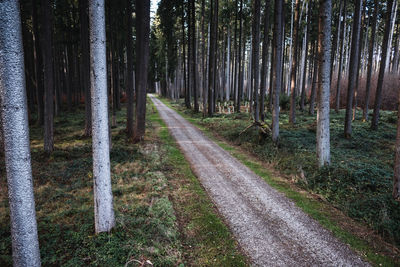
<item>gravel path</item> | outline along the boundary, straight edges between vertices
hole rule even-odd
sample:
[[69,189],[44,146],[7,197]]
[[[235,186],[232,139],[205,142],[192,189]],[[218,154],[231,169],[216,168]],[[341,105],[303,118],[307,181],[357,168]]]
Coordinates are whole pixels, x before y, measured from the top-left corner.
[[217,207],[241,246],[250,259],[254,266],[370,266],[345,245],[339,241],[328,231],[298,208],[294,203],[271,187],[253,172],[204,135],[194,126],[153,96],[150,96],[172,135],[178,143],[186,158],[190,162],[192,169]]

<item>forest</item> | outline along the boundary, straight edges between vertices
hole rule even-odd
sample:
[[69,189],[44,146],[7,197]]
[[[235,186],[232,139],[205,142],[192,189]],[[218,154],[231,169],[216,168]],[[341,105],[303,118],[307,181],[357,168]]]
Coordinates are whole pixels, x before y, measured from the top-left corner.
[[0,0],[0,266],[370,266],[400,266],[400,14],[398,0],[21,0]]

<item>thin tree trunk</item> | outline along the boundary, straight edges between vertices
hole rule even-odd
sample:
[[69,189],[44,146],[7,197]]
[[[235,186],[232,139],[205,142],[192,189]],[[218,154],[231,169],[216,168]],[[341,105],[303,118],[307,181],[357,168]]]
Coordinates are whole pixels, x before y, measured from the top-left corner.
[[368,119],[368,111],[370,98],[371,80],[373,64],[373,58],[374,52],[375,40],[377,25],[378,12],[379,8],[379,4],[378,0],[374,0],[374,10],[372,26],[371,31],[371,37],[369,49],[367,76],[366,88],[365,101],[363,112],[363,121],[367,121]]
[[350,61],[349,70],[349,76],[347,96],[346,110],[344,130],[344,134],[346,138],[350,138],[352,133],[352,107],[353,103],[354,93],[356,82],[356,77],[357,73],[359,49],[360,35],[361,14],[362,8],[362,0],[356,0],[355,5],[355,9],[353,25],[353,33],[351,47]]
[[294,19],[293,50],[293,54],[291,70],[291,74],[290,89],[291,93],[290,104],[290,108],[289,121],[292,125],[296,123],[296,91],[297,93],[296,86],[297,63],[298,53],[298,39],[299,17],[299,0],[295,0],[295,10]]
[[345,38],[346,28],[347,4],[347,0],[344,0],[343,8],[344,12],[343,27],[340,37],[341,43],[342,41],[340,48],[340,55],[338,71],[337,83],[336,88],[335,109],[336,112],[339,112],[340,106],[340,99],[341,85],[342,71],[344,70],[343,65],[344,58],[345,44],[346,43]]
[[44,88],[43,81],[43,64],[41,44],[40,37],[37,8],[37,4],[36,0],[32,0],[32,14],[33,34],[34,38],[33,42],[34,46],[34,56],[35,66],[36,88],[36,95],[37,101],[38,115],[37,124],[41,126],[44,124],[44,108],[43,97],[44,91],[43,93]]
[[42,25],[41,43],[43,59],[44,75],[44,151],[48,153],[52,152],[54,148],[53,126],[54,110],[54,103],[53,101],[54,95],[53,57],[52,42],[52,27],[53,19],[52,8],[49,0],[41,0],[41,7],[43,13],[41,17]]
[[266,0],[264,15],[264,32],[262,50],[262,66],[261,71],[260,100],[260,117],[261,121],[264,121],[265,117],[265,105],[264,101],[266,93],[266,81],[268,65],[268,59],[269,41],[270,17],[269,19],[271,1],[270,0]]
[[315,56],[316,54],[317,44],[315,44],[314,47],[313,55],[314,59],[313,71],[312,85],[311,90],[310,99],[309,114],[314,116],[315,104],[316,88],[318,80],[318,62]]
[[304,43],[305,47],[304,48],[304,58],[303,71],[302,69],[303,75],[301,89],[300,107],[300,111],[304,111],[305,106],[306,92],[306,83],[307,73],[306,68],[307,70],[308,49],[309,33],[310,33],[309,28],[311,13],[309,16],[308,11],[308,2],[306,5],[306,21],[305,32],[304,39],[305,37]]
[[282,20],[283,0],[275,0],[275,11],[274,40],[274,48],[275,46],[274,53],[275,53],[274,60],[274,77],[273,100],[272,123],[272,138],[273,142],[277,144],[279,139],[279,112],[280,114],[279,105],[279,96],[282,86],[282,49],[283,45],[282,32]]
[[82,53],[81,58],[81,65],[83,74],[82,76],[85,95],[85,125],[84,136],[91,136],[91,127],[92,129],[91,120],[91,110],[90,79],[89,80],[90,73],[90,68],[89,41],[88,18],[88,2],[80,0],[79,3],[79,11],[81,27],[80,26],[81,46]]
[[240,114],[241,103],[241,99],[243,92],[243,80],[242,61],[242,19],[243,13],[242,15],[243,7],[243,0],[240,0],[239,19],[239,36],[238,55],[238,82],[238,91],[236,107],[236,112]]
[[[398,106],[397,121],[397,132],[396,136],[395,153],[394,171],[393,182],[393,188],[392,195],[394,199],[399,200],[400,198],[400,104]],[[400,103],[400,89],[398,98],[399,102]]]
[[330,70],[331,66],[330,62],[331,44],[331,22],[332,4],[331,0],[320,0],[319,23],[318,48],[319,63],[318,80],[318,94],[317,117],[317,153],[318,163],[320,167],[330,164],[330,134],[329,117],[330,107],[329,103],[330,97]]
[[133,58],[133,36],[132,29],[133,25],[132,20],[132,5],[131,0],[127,0],[127,23],[128,29],[127,34],[128,34],[126,47],[127,51],[127,89],[126,87],[127,95],[127,136],[129,140],[133,140],[134,124],[134,84],[133,63],[134,65]]
[[253,42],[252,57],[253,55],[252,64],[252,89],[254,104],[253,110],[254,112],[254,119],[257,123],[259,120],[259,96],[258,92],[259,88],[259,57],[260,35],[260,7],[260,0],[253,0]]
[[113,199],[111,185],[110,167],[109,124],[108,125],[107,82],[106,39],[105,24],[105,15],[104,0],[89,1],[89,19],[90,41],[90,70],[92,106],[92,132],[93,154],[94,199],[95,229],[96,233],[105,232],[109,232],[115,225],[115,219],[113,207]]
[[4,134],[4,147],[10,211],[13,261],[14,266],[41,266],[37,228],[31,163],[29,133],[24,67],[24,60],[19,1],[11,0],[4,0],[0,2],[0,60],[1,64],[0,79],[0,116],[2,116],[2,130]]
[[377,130],[378,126],[379,116],[382,99],[383,84],[386,67],[386,63],[388,59],[387,57],[388,53],[387,53],[389,45],[389,39],[392,14],[391,15],[393,8],[392,8],[394,0],[389,0],[387,10],[385,30],[382,46],[381,63],[379,71],[378,82],[375,97],[374,110],[373,117],[371,123],[371,129]]
[[136,32],[137,34],[136,49],[136,118],[134,132],[134,142],[138,142],[143,139],[145,132],[146,97],[146,93],[148,73],[149,51],[150,18],[150,0],[136,0]]
[[191,12],[191,43],[191,62],[192,74],[192,78],[191,78],[193,86],[194,106],[194,112],[199,112],[198,100],[197,79],[197,58],[196,41],[196,37],[195,26],[196,22],[195,9],[195,0],[190,0],[190,8],[189,12]]
[[209,64],[209,73],[208,96],[208,115],[211,116],[213,115],[215,102],[214,101],[215,90],[216,90],[215,86],[216,74],[217,70],[216,65],[216,50],[217,40],[218,32],[217,34],[218,12],[218,0],[211,0],[210,27],[210,41]]

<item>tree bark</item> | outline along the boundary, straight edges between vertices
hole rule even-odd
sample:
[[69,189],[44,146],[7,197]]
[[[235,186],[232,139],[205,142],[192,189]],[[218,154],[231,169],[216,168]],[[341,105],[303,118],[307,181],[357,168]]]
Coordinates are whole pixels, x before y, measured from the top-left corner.
[[88,10],[88,0],[79,0],[79,11],[81,27],[80,26],[81,48],[82,53],[81,58],[81,66],[83,74],[82,78],[85,95],[85,125],[84,136],[91,136],[91,127],[92,129],[91,120],[91,110],[90,79],[89,80],[90,73],[90,62],[89,43]]
[[359,49],[360,35],[361,14],[362,8],[362,0],[356,0],[355,4],[355,8],[353,26],[353,33],[351,47],[349,69],[349,76],[347,96],[346,111],[345,119],[344,134],[345,138],[350,138],[352,133],[352,108],[354,96],[354,92],[356,83],[356,77],[357,73]]
[[289,121],[292,125],[296,123],[296,97],[297,93],[296,86],[297,66],[298,50],[298,39],[299,17],[299,0],[296,0],[295,5],[294,24],[293,45],[293,54],[291,70],[291,76],[290,87],[291,93],[290,104],[290,108]]
[[131,0],[127,0],[127,18],[128,34],[126,47],[127,51],[127,89],[126,87],[127,95],[127,136],[129,140],[133,140],[134,124],[134,84],[133,63],[134,65],[133,58],[133,36],[132,29],[133,25],[132,20],[132,5]]
[[239,17],[239,35],[238,54],[238,83],[237,81],[238,90],[236,108],[236,112],[240,114],[241,103],[241,99],[243,92],[243,80],[242,61],[242,21],[243,13],[242,15],[243,7],[243,0],[240,0]]
[[268,66],[268,61],[269,39],[270,20],[269,16],[270,10],[270,4],[271,6],[270,0],[266,0],[265,6],[264,17],[264,32],[262,50],[262,62],[261,75],[260,96],[260,117],[261,121],[264,121],[265,117],[265,105],[266,85],[266,81]]
[[282,20],[283,0],[275,0],[275,13],[274,36],[274,47],[275,45],[274,54],[274,73],[273,78],[274,80],[273,97],[272,126],[272,139],[275,144],[277,144],[279,140],[279,112],[280,114],[279,105],[279,97],[282,87],[282,50],[283,45],[282,30]]
[[136,0],[136,31],[137,35],[136,48],[136,118],[134,132],[134,142],[138,142],[142,140],[144,136],[145,132],[146,97],[146,91],[148,75],[149,47],[150,21],[150,0]]
[[259,86],[259,57],[260,35],[260,7],[260,0],[253,0],[253,42],[252,57],[253,55],[252,64],[253,69],[252,74],[252,89],[254,104],[253,108],[254,114],[254,119],[257,123],[259,120],[259,92],[258,94]]
[[95,233],[108,232],[115,226],[115,219],[113,205],[113,199],[111,186],[109,132],[107,94],[107,71],[106,48],[105,17],[104,0],[90,0],[89,5],[90,54],[90,70],[92,106],[92,132],[93,154],[94,201],[95,225]]
[[199,112],[198,98],[197,81],[197,58],[196,41],[196,37],[195,26],[196,22],[195,9],[195,0],[190,0],[190,8],[189,12],[191,12],[191,43],[191,61],[192,75],[192,79],[191,77],[193,87],[194,105],[194,112]]
[[368,55],[367,79],[366,84],[365,102],[363,112],[363,121],[367,121],[368,119],[368,111],[370,98],[372,69],[373,63],[373,59],[375,43],[375,39],[377,27],[377,20],[378,16],[379,4],[378,0],[374,0],[374,9],[372,26],[371,31],[371,37]]
[[8,196],[10,208],[13,262],[14,266],[41,266],[40,257],[33,188],[30,148],[27,103],[25,85],[24,60],[19,1],[11,0],[4,0],[0,2],[0,64],[1,68],[0,75],[0,112],[4,137],[4,146],[8,192]]
[[318,78],[318,94],[317,117],[317,153],[318,163],[320,167],[330,164],[330,134],[329,117],[330,107],[329,103],[330,97],[330,70],[331,66],[330,62],[331,58],[331,39],[330,41],[331,33],[331,22],[332,4],[331,0],[320,0],[319,21],[318,48],[319,65]]
[[340,49],[340,55],[338,71],[337,83],[336,88],[335,109],[336,112],[339,112],[340,106],[340,104],[341,80],[343,68],[344,54],[345,46],[345,42],[346,24],[346,18],[347,14],[346,10],[347,6],[347,0],[344,0],[343,8],[344,12],[343,27],[342,31],[340,35],[341,44]]
[[215,102],[214,103],[215,96],[216,74],[217,70],[216,65],[216,56],[217,50],[216,52],[217,41],[218,11],[218,0],[211,0],[210,19],[211,17],[210,24],[210,41],[209,64],[209,73],[208,96],[208,115],[211,116],[213,115]]
[[54,96],[54,87],[53,64],[52,36],[53,15],[52,8],[49,0],[42,0],[41,3],[42,12],[41,19],[42,24],[41,43],[43,59],[44,75],[44,151],[47,153],[51,153],[54,148],[53,126],[54,112],[54,104],[53,100]]
[[371,129],[377,130],[378,126],[379,116],[382,99],[383,84],[386,68],[386,63],[388,59],[387,57],[388,53],[387,54],[389,43],[390,28],[391,24],[393,0],[389,0],[387,10],[385,30],[382,46],[381,62],[378,77],[378,82],[375,97],[374,110],[373,117],[371,123]]
[[[397,132],[396,136],[395,153],[394,171],[393,182],[393,190],[392,195],[394,199],[399,200],[400,198],[400,105],[399,103],[398,107],[398,111],[397,116],[398,117],[397,122]],[[400,89],[398,98],[399,102],[400,103]]]

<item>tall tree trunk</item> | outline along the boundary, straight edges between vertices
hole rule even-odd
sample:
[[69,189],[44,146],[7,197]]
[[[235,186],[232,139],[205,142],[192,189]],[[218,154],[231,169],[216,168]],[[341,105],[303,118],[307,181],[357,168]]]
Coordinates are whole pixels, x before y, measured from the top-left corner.
[[90,55],[90,70],[92,106],[92,132],[93,154],[94,200],[95,228],[96,233],[105,232],[109,232],[115,225],[115,219],[113,207],[113,199],[111,186],[110,163],[110,146],[108,117],[107,90],[107,72],[106,49],[105,15],[104,0],[99,0],[95,1],[91,0],[89,4]]
[[202,76],[203,80],[202,80],[203,100],[202,98],[203,104],[203,114],[204,118],[206,116],[207,106],[207,95],[208,89],[206,85],[206,80],[207,76],[206,71],[206,61],[205,59],[207,55],[206,56],[205,43],[205,34],[206,36],[205,29],[205,0],[202,0],[201,5],[201,41],[202,39],[201,46],[201,58]]
[[242,21],[243,13],[242,15],[243,7],[243,0],[240,0],[239,19],[239,36],[238,55],[238,82],[237,87],[238,85],[238,91],[236,107],[236,112],[240,114],[241,103],[241,99],[243,92],[243,80],[242,61]]
[[316,88],[318,80],[318,62],[316,56],[315,58],[317,47],[317,43],[314,44],[313,53],[313,58],[314,56],[313,63],[313,73],[311,90],[310,99],[309,113],[310,115],[314,115],[315,106],[315,102]]
[[81,52],[82,50],[81,59],[81,66],[83,74],[82,78],[85,95],[85,127],[84,136],[91,136],[91,127],[92,129],[91,120],[91,109],[90,80],[89,78],[90,74],[90,64],[89,43],[88,12],[88,0],[79,0],[79,11],[81,27],[80,26],[81,46]]
[[253,110],[254,112],[254,119],[257,123],[259,120],[259,96],[258,92],[259,88],[259,57],[260,35],[260,15],[261,11],[260,4],[260,0],[253,0],[253,41],[252,58],[253,56],[252,63],[252,89],[254,104]]
[[337,83],[336,88],[335,109],[336,112],[339,112],[340,106],[340,99],[341,85],[342,71],[344,70],[343,65],[344,58],[345,44],[346,43],[345,38],[346,28],[347,4],[347,0],[344,0],[343,8],[344,12],[343,27],[342,31],[340,35],[341,44],[340,49],[340,55],[338,71]]
[[[186,47],[186,43],[185,38],[186,40],[185,33],[185,1],[183,0],[182,3],[182,15],[181,20],[182,32],[183,60],[184,79],[185,97],[185,102],[186,108],[190,109],[190,95],[189,91],[190,91],[189,85],[187,80],[186,65],[186,50],[185,45]],[[165,82],[168,84],[168,81]]]
[[211,0],[210,21],[210,41],[209,64],[209,73],[208,96],[208,115],[211,116],[213,115],[215,102],[214,103],[215,96],[216,74],[217,70],[216,61],[217,36],[218,36],[217,30],[218,18],[218,0]]
[[306,92],[306,83],[307,73],[306,68],[307,70],[308,49],[309,33],[310,33],[309,28],[311,13],[309,16],[308,11],[308,2],[306,5],[306,22],[304,38],[305,38],[304,43],[304,61],[302,73],[303,73],[301,89],[300,107],[300,111],[304,111],[305,106]]
[[38,18],[37,8],[37,4],[36,0],[32,0],[32,14],[33,34],[34,38],[33,42],[34,46],[34,56],[35,66],[36,88],[36,94],[37,102],[38,114],[37,125],[44,125],[44,106],[43,99],[44,91],[43,93],[44,88],[43,81],[43,63],[40,36]]
[[148,74],[149,50],[150,19],[150,0],[136,0],[136,31],[137,35],[136,52],[136,119],[134,131],[134,142],[138,142],[143,139],[145,132],[146,97],[146,93]]
[[379,4],[378,0],[374,0],[374,9],[372,26],[371,31],[371,37],[368,55],[367,79],[366,85],[365,102],[363,112],[363,121],[367,121],[368,119],[368,112],[370,97],[371,81],[373,62],[374,51],[375,43],[375,39],[377,27],[377,20],[378,16]]
[[289,122],[292,124],[296,123],[296,85],[297,64],[298,52],[298,39],[299,17],[299,10],[300,6],[299,4],[299,0],[296,0],[295,5],[294,24],[293,45],[293,54],[291,70],[291,77],[290,86],[291,94],[290,103],[290,107]]
[[269,43],[269,39],[270,17],[269,19],[271,1],[270,0],[266,0],[265,6],[264,17],[264,32],[262,50],[262,66],[261,71],[260,100],[260,117],[261,121],[264,121],[265,113],[265,105],[264,101],[266,93],[266,81],[268,65],[268,57]]
[[320,167],[330,164],[330,134],[329,117],[330,107],[329,103],[330,97],[330,70],[331,66],[330,62],[331,44],[331,22],[332,4],[331,0],[320,0],[319,23],[318,48],[319,63],[318,80],[318,95],[317,118],[317,153],[318,163]]
[[30,148],[28,119],[24,69],[24,62],[19,1],[11,0],[4,0],[0,2],[0,60],[1,64],[0,79],[0,113],[2,124],[2,128],[4,135],[4,146],[8,192],[8,196],[10,208],[13,262],[15,266],[41,266],[40,257],[33,188]]
[[358,95],[360,83],[359,84],[361,73],[361,59],[362,55],[361,54],[363,42],[364,35],[364,31],[363,27],[365,18],[366,6],[366,4],[363,9],[361,22],[360,29],[359,47],[358,50],[359,51],[358,55],[356,73],[356,79],[354,95],[353,106],[352,121],[356,120],[356,115],[358,103]]
[[133,63],[134,65],[133,58],[133,36],[132,29],[133,25],[132,20],[132,5],[131,0],[126,0],[127,4],[127,18],[128,34],[126,47],[127,51],[127,89],[126,87],[127,95],[127,136],[129,140],[133,140],[134,124],[134,96]]
[[352,133],[352,108],[354,95],[354,91],[356,83],[356,77],[357,73],[359,49],[360,35],[361,14],[362,8],[362,0],[356,0],[355,4],[355,8],[353,26],[353,34],[352,38],[350,59],[349,72],[348,90],[347,95],[346,112],[345,119],[344,134],[346,138],[350,138]]
[[282,85],[282,53],[283,48],[282,27],[282,18],[283,4],[283,0],[275,0],[275,10],[274,39],[274,54],[275,52],[274,61],[274,77],[273,100],[272,123],[272,138],[273,142],[277,144],[279,139],[279,112],[280,114],[279,105],[279,96],[281,91]]
[[[398,106],[397,121],[397,132],[396,136],[395,153],[394,171],[393,182],[393,188],[392,195],[394,199],[399,200],[400,198],[400,104]],[[400,103],[400,89],[398,98],[399,102]]]
[[379,71],[378,82],[375,97],[374,110],[373,117],[371,123],[371,129],[377,130],[379,118],[380,108],[382,100],[383,82],[386,69],[386,65],[388,53],[387,54],[389,44],[389,40],[391,21],[393,8],[392,8],[394,0],[389,0],[387,10],[385,30],[382,46],[381,63]]
[[54,110],[54,103],[53,101],[54,95],[53,57],[52,42],[52,31],[53,15],[52,8],[49,0],[42,0],[41,3],[42,13],[41,18],[42,26],[41,43],[43,59],[44,75],[44,151],[48,153],[52,152],[54,148],[53,126]]
[[193,87],[194,105],[194,112],[199,112],[198,100],[197,79],[197,58],[196,41],[196,37],[195,26],[196,22],[195,9],[195,0],[190,0],[190,8],[189,12],[191,12],[191,24],[190,22],[191,30],[191,59],[192,77],[191,79]]

